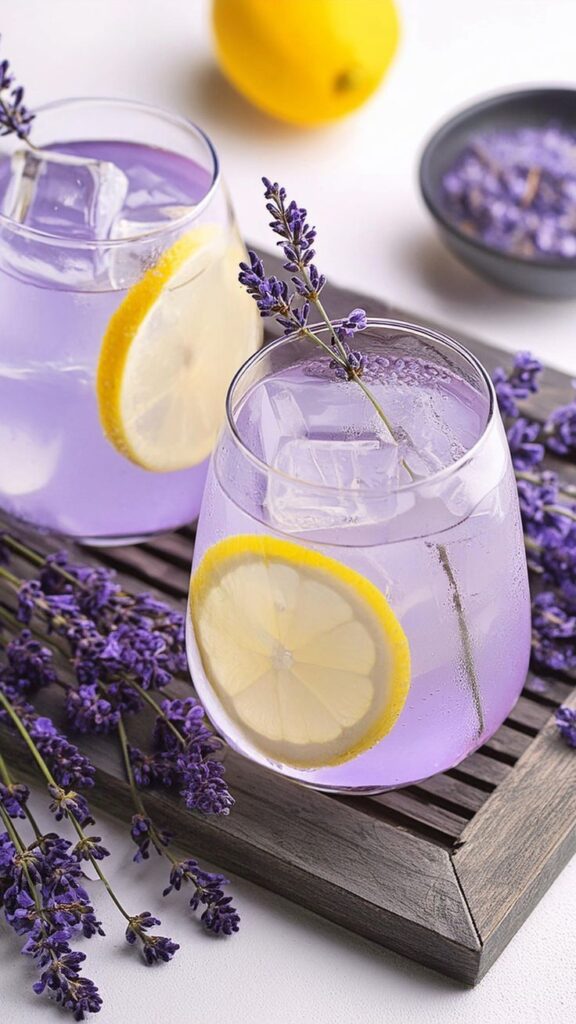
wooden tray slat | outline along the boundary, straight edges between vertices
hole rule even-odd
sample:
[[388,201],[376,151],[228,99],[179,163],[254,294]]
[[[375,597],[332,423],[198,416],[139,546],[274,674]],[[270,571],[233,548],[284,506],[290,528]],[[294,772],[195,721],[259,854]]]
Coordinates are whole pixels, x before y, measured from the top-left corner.
[[446,773],[424,781],[411,788],[413,792],[427,796],[431,802],[438,802],[440,806],[445,806],[466,818],[471,816],[481,807],[488,797],[486,790],[471,785]]
[[370,802],[378,807],[393,811],[400,815],[410,823],[424,825],[449,841],[458,838],[469,821],[469,816],[456,813],[443,807],[419,797],[414,791],[400,789],[395,791],[391,791],[371,798]]

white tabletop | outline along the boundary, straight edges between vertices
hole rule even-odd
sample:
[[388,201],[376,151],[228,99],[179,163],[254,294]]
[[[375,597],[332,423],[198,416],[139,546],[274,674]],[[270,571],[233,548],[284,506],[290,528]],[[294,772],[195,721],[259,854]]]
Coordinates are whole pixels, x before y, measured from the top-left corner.
[[[261,173],[282,180],[319,227],[318,263],[334,280],[378,294],[412,310],[513,349],[528,348],[547,361],[576,375],[576,303],[529,300],[499,290],[460,266],[439,244],[419,198],[415,179],[417,155],[427,132],[451,110],[482,93],[529,82],[574,82],[575,0],[467,0],[401,0],[404,35],[400,55],[380,94],[354,118],[325,130],[298,131],[270,121],[240,100],[215,72],[205,2],[199,0],[23,0],[3,5],[1,54],[10,59],[32,105],[67,95],[124,95],[171,107],[195,118],[212,136],[220,152],[243,232],[261,245],[270,245],[259,181]],[[107,939],[86,942],[87,971],[100,985],[106,1006],[96,1020],[104,1024],[156,1024],[202,1024],[223,1019],[242,1024],[482,1024],[568,1024],[576,1017],[576,860],[563,872],[481,985],[469,992],[236,878],[232,888],[242,913],[242,932],[229,941],[212,941],[186,919],[183,900],[161,901],[165,867],[156,859],[145,866],[131,867],[132,846],[118,822],[100,819],[112,855],[108,870],[131,909],[149,909],[163,919],[163,931],[181,941],[182,949],[172,964],[154,971],[141,968],[122,939],[122,924],[104,895],[94,886],[94,902],[106,923]],[[62,1018],[29,992],[32,965],[16,955],[16,943],[0,923],[0,1018],[3,1024],[33,1024]]]

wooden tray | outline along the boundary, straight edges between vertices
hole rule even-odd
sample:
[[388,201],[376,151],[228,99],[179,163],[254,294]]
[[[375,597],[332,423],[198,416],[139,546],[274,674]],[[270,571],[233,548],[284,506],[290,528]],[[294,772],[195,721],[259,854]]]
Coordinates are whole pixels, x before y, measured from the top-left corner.
[[[145,794],[151,813],[175,832],[180,846],[287,897],[345,927],[469,985],[479,981],[576,849],[576,754],[558,739],[551,715],[559,703],[576,704],[570,678],[537,678],[530,674],[516,707],[494,738],[456,768],[420,784],[371,798],[337,797],[303,789],[227,751],[227,776],[237,804],[229,818],[199,818],[162,790]],[[127,589],[154,589],[179,607],[185,607],[194,532],[186,528],[137,547],[78,553],[116,568]],[[98,768],[98,782],[92,801],[125,817],[133,812],[119,754],[114,744],[88,739],[83,745]],[[339,289],[326,288],[326,305],[335,317],[361,304],[371,314],[416,319],[377,300]],[[538,418],[572,395],[569,378],[549,369],[541,392],[533,401],[531,411]],[[490,370],[511,361],[506,354],[470,338],[462,338]],[[576,466],[562,462],[561,473],[576,483]],[[37,546],[54,549],[55,545],[37,539]],[[27,770],[27,757],[20,751],[20,766]]]

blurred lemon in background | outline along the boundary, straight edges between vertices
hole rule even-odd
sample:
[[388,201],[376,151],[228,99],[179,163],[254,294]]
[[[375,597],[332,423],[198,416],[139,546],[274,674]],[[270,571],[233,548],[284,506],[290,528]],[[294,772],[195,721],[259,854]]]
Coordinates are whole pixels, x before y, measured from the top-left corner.
[[282,120],[299,125],[313,125],[340,118],[360,106],[376,90],[392,60],[398,43],[399,23],[394,0],[213,0],[213,20],[218,59],[225,76],[245,97],[265,112]]

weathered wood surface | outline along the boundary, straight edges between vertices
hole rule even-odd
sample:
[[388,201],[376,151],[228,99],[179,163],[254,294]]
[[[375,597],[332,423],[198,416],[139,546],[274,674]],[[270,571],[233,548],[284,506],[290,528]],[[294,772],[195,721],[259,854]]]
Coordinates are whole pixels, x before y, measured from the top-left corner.
[[[553,722],[549,721],[531,744],[508,777],[497,787],[491,797],[464,829],[453,855],[453,862],[474,921],[482,938],[481,976],[489,968],[555,877],[576,851],[576,757],[573,750],[560,741]],[[576,709],[576,691],[565,702]]]
[[[303,789],[227,751],[227,774],[237,802],[230,817],[204,819],[183,810],[180,802],[164,791],[145,794],[150,810],[176,833],[180,845],[277,892],[343,926],[466,983],[473,984],[484,974],[566,861],[576,846],[576,757],[558,738],[550,717],[559,703],[576,700],[570,679],[542,678],[529,674],[523,694],[504,725],[485,746],[448,772],[404,789],[369,798],[336,797]],[[115,567],[126,589],[148,589],[184,608],[195,532],[189,528],[131,548],[101,549],[79,555]],[[85,745],[99,772],[93,802],[124,817],[131,813],[130,797],[116,743],[87,737]],[[423,321],[372,298],[327,286],[326,303],[335,317],[360,304],[372,315]],[[540,419],[572,394],[570,379],[547,369],[542,393],[529,407]],[[506,354],[455,332],[489,369],[511,362]],[[25,773],[32,767],[25,753],[11,741],[10,755]],[[558,459],[549,463],[576,483],[576,466]],[[51,711],[59,704],[59,694],[42,694]],[[54,541],[34,539],[47,550],[58,546]],[[12,600],[0,588],[0,602]],[[185,680],[176,687],[185,692]]]

